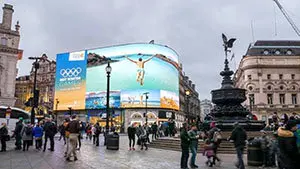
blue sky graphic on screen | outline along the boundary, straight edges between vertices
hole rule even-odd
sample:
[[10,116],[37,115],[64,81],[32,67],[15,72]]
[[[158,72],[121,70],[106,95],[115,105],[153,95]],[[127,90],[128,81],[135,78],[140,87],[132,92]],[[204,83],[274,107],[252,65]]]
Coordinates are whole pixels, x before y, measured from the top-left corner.
[[126,108],[141,107],[145,107],[145,103],[146,99],[143,93],[148,92],[149,97],[147,101],[149,107],[179,109],[179,95],[178,62],[178,56],[175,51],[165,46],[154,44],[144,44],[130,44],[115,46],[86,50],[85,52],[87,60],[86,71],[85,109],[99,109],[106,107],[106,88],[107,82],[105,69],[109,59],[111,67],[112,67],[110,89],[110,106],[117,108],[120,107]]

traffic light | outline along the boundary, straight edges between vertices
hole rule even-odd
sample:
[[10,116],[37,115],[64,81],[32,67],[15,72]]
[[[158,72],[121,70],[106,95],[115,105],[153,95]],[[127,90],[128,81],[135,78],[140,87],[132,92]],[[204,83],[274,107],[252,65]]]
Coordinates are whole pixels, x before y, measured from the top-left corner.
[[31,97],[23,104],[27,107],[32,107],[33,105],[33,98]]
[[33,102],[35,107],[38,107],[39,101],[39,90],[35,90],[34,93],[34,101]]

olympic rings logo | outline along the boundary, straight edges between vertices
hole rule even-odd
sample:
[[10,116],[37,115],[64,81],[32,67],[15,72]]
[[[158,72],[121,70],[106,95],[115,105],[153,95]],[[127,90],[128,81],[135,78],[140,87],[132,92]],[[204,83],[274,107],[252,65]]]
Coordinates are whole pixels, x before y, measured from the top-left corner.
[[82,71],[83,70],[79,67],[75,68],[68,69],[70,68],[65,69],[61,69],[60,71],[60,75],[65,78],[70,77],[77,77]]

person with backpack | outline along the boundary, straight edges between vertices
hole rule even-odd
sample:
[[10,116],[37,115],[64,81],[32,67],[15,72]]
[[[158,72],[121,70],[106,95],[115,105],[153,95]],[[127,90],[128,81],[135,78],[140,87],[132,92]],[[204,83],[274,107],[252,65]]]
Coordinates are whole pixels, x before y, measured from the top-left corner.
[[41,125],[38,123],[37,124],[33,129],[33,136],[35,137],[35,141],[36,149],[40,150],[42,147],[42,142],[43,132],[43,128],[39,126]]
[[22,127],[24,128],[22,129],[21,133],[23,142],[23,151],[26,151],[24,150],[28,151],[30,145],[32,145],[33,137],[33,128],[31,124],[30,125],[30,121],[26,121],[26,125]]
[[22,137],[21,132],[23,128],[24,124],[23,126],[23,117],[19,117],[19,121],[16,123],[15,132],[14,130],[14,135],[16,140],[15,144],[16,146],[15,150],[21,150],[22,148]]
[[218,161],[220,163],[221,160],[220,159],[217,155],[217,150],[222,140],[222,137],[220,133],[220,129],[216,127],[216,126],[215,122],[211,122],[210,127],[211,128],[208,132],[209,136],[208,136],[213,145],[214,156],[213,157],[213,165],[216,165],[216,161]]
[[45,137],[44,147],[43,152],[45,152],[47,145],[48,138],[50,141],[50,146],[49,150],[52,151],[54,151],[54,137],[57,132],[57,128],[55,124],[51,121],[51,119],[46,117],[46,121],[44,125]]

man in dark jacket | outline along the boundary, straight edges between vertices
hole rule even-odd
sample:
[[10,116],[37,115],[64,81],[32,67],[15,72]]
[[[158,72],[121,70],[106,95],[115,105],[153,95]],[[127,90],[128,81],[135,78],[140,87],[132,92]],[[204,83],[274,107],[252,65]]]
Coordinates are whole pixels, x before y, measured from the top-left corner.
[[285,127],[280,127],[278,130],[278,143],[280,151],[279,159],[280,159],[282,166],[280,166],[281,168],[286,169],[295,169],[299,168],[300,164],[299,160],[300,158],[300,156],[297,148],[296,139],[293,132],[297,130],[297,126],[295,121],[293,120],[289,120],[286,125]]
[[158,126],[155,121],[151,126],[152,132],[152,140],[157,139]]
[[15,146],[16,144],[16,148],[14,149],[18,150],[21,150],[22,148],[22,138],[21,133],[23,126],[23,119],[24,118],[20,117],[18,122],[16,123],[15,132],[14,130],[14,135],[16,139]]
[[245,169],[244,163],[243,160],[243,151],[246,144],[247,136],[246,131],[237,123],[235,123],[234,126],[234,128],[230,137],[229,140],[233,140],[236,150],[238,160],[238,164],[236,164],[236,167],[240,169]]
[[68,161],[72,161],[70,160],[71,154],[73,154],[74,160],[75,161],[79,160],[77,159],[76,150],[78,138],[80,131],[80,124],[78,120],[76,119],[76,115],[73,115],[72,118],[71,122],[69,122],[66,128],[66,131],[70,132],[70,134],[69,136],[71,148],[67,155],[67,156],[66,160]]
[[6,150],[6,140],[7,142],[6,138],[10,136],[8,134],[8,130],[6,124],[7,123],[2,123],[0,127],[0,136],[1,146],[1,150],[0,152],[5,152]]
[[135,147],[135,139],[136,129],[133,124],[130,124],[127,130],[128,134],[129,142],[129,150],[135,150],[134,145]]
[[43,151],[45,152],[47,146],[47,142],[49,138],[50,140],[50,149],[48,150],[53,151],[54,151],[54,137],[57,131],[57,127],[56,126],[51,120],[51,119],[46,117],[46,123],[44,124],[45,138],[44,147]]
[[187,131],[188,131],[188,124],[186,123],[184,123],[182,128],[181,131],[180,135],[181,143],[182,154],[181,159],[181,168],[183,169],[187,169],[188,167],[187,162],[188,164],[189,152],[190,142],[190,138]]

